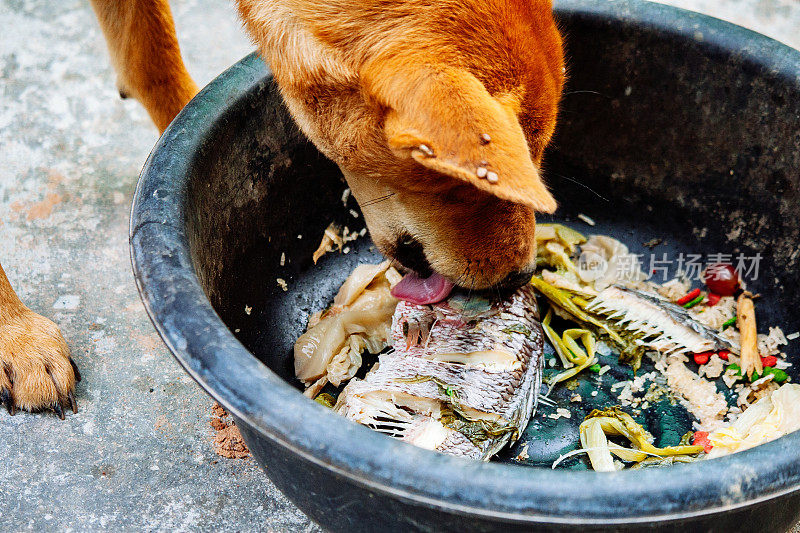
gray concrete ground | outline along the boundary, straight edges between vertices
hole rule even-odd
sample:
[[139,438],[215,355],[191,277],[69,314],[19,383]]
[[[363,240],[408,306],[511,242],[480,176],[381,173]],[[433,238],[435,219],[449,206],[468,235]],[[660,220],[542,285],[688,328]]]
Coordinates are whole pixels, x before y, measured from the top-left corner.
[[[130,271],[127,246],[128,211],[137,174],[158,134],[136,102],[118,99],[103,39],[87,1],[68,0],[50,1],[0,0],[0,259],[21,296],[34,309],[60,324],[84,377],[77,390],[80,412],[61,422],[51,414],[0,414],[0,531],[257,530],[301,531],[318,529],[271,485],[252,459],[228,460],[216,456],[211,448],[210,400],[182,371],[160,343],[140,304]],[[251,49],[228,2],[205,0],[177,0],[172,3],[188,68],[201,86]],[[706,11],[800,47],[800,2],[788,0],[664,0],[672,4]]]
[[[59,421],[53,414],[0,413],[0,531],[82,531],[265,530],[298,531],[317,528],[272,486],[253,460],[221,459],[212,451],[209,415],[211,401],[172,359],[155,333],[141,305],[132,279],[127,242],[128,213],[137,175],[158,133],[135,101],[119,100],[103,39],[87,1],[2,1],[0,8],[0,260],[21,297],[31,307],[59,323],[84,377],[77,390],[80,413]],[[172,3],[189,69],[201,86],[252,49],[241,30],[231,3],[207,0],[183,0]]]

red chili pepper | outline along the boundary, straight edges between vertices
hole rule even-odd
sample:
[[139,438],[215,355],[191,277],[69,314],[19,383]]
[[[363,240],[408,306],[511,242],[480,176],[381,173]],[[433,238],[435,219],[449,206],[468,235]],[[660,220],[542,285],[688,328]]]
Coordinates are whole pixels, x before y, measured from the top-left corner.
[[710,352],[695,353],[694,356],[694,360],[698,365],[702,365],[708,363],[710,356],[714,353],[709,351]]
[[717,353],[717,354],[721,359],[726,361],[729,359],[730,351],[726,350],[722,350]]
[[709,433],[704,431],[698,431],[694,433],[693,438],[692,444],[696,446],[703,446],[705,452],[709,453],[713,447],[713,444],[709,441],[708,437]]
[[676,303],[679,305],[683,305],[693,300],[699,296],[701,292],[699,288],[695,288],[677,301]]
[[762,364],[765,367],[772,367],[776,366],[777,362],[777,357],[773,356],[767,356],[761,358]]
[[707,302],[706,302],[708,306],[714,306],[720,301],[721,297],[720,295],[710,292],[709,292],[707,296]]

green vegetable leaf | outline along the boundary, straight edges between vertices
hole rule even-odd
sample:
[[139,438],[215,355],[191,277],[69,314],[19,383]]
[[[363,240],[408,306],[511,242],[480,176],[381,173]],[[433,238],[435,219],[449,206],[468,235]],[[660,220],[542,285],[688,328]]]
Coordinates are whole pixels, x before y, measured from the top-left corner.
[[513,323],[501,331],[507,334],[517,333],[529,336],[531,335],[531,330],[525,325],[521,323]]
[[314,400],[324,406],[329,408],[333,408],[336,403],[336,399],[331,395],[327,393],[320,393]]

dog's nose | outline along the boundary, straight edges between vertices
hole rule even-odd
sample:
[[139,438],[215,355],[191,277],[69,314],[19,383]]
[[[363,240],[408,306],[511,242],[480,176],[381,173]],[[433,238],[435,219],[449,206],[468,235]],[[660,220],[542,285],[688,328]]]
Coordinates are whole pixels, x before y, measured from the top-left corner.
[[515,290],[529,283],[534,273],[535,268],[531,268],[513,272],[508,275],[496,285],[501,289]]
[[425,255],[423,245],[413,238],[408,236],[402,236],[396,241],[394,258],[405,267],[414,271],[422,277],[427,277],[433,274],[432,268]]

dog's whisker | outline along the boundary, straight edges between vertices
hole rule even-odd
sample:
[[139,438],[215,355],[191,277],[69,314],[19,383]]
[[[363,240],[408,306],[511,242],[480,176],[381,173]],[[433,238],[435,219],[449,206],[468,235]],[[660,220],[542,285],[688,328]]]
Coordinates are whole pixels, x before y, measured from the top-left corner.
[[461,286],[462,282],[467,274],[468,270],[468,266],[456,279],[453,283],[457,286]]
[[574,90],[576,91],[571,91],[563,94],[563,97],[580,94],[590,94],[604,97],[608,99],[611,99],[611,97],[605,94],[596,91],[590,90]]
[[[475,274],[471,274],[469,279],[470,279],[467,289],[468,289],[468,298],[471,298],[475,285],[475,278],[476,280]],[[471,272],[471,268],[470,270],[468,264],[468,268]]]
[[605,201],[610,203],[610,200],[600,194],[599,193],[583,183],[573,178],[568,177],[548,170],[547,172],[547,176],[553,176],[564,179],[580,186],[584,188],[601,199]]
[[362,209],[376,204],[384,201],[395,195],[397,193],[392,192],[380,197],[375,198],[371,200],[364,202],[361,206]]

